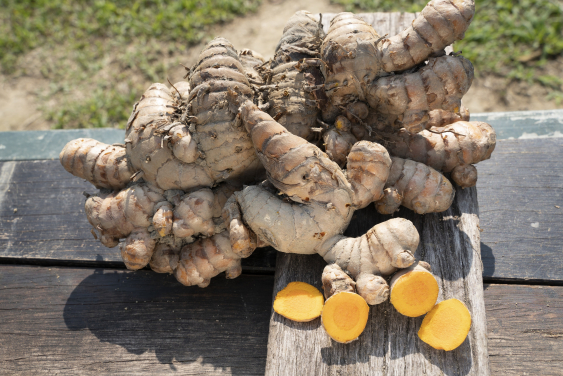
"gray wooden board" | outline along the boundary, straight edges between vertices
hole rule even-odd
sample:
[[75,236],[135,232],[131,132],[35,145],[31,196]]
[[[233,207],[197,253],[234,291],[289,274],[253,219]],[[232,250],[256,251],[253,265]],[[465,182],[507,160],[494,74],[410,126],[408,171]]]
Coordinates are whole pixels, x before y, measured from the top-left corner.
[[[100,129],[79,129],[69,130],[0,132],[0,161],[23,160],[57,159],[60,152],[66,143],[77,138],[93,138],[99,141],[110,144],[123,142],[125,131],[120,129],[104,128]],[[471,119],[490,123],[495,129],[498,139],[521,138],[538,138],[563,137],[563,110],[547,110],[543,111],[525,111],[482,113],[471,114]],[[394,21],[392,17],[380,20],[385,25]]]
[[561,283],[563,279],[563,171],[561,160],[563,153],[563,138],[520,140],[505,140],[499,141],[491,159],[478,164],[479,179],[477,184],[480,210],[481,228],[481,254],[484,266],[484,276],[488,279],[524,279],[541,280]]
[[268,324],[273,281],[271,276],[242,276],[232,281],[216,277],[206,289],[181,286],[172,276],[146,271],[131,272],[124,270],[0,265],[0,375],[105,375],[116,374],[139,375],[263,375],[265,366]]
[[[22,161],[0,162],[0,260],[18,262],[47,264],[94,265],[124,267],[118,248],[106,248],[92,236],[91,229],[84,212],[85,192],[95,193],[96,189],[89,183],[73,176],[64,170],[58,160],[40,160],[36,161]],[[250,257],[242,261],[246,271],[252,270],[273,272],[275,261],[275,251],[261,248]]]
[[[274,280],[272,276],[242,276],[234,280],[214,279],[208,288],[182,287],[172,277],[145,271],[132,272],[124,270],[0,265],[0,375],[162,374],[211,375],[264,375],[272,288]],[[560,375],[563,367],[563,287],[503,285],[490,284],[485,287],[490,366],[492,375]],[[324,348],[326,356],[330,355],[331,347]]]
[[503,112],[481,113],[471,114],[471,120],[476,120],[485,122],[493,125],[498,139],[521,138],[521,139],[559,137],[563,137],[563,109],[557,110],[529,111]]
[[[464,343],[454,351],[446,352],[434,349],[420,341],[416,335],[423,317],[409,318],[401,315],[387,302],[370,308],[370,316],[365,330],[358,340],[345,345],[332,341],[320,324],[318,319],[308,323],[297,323],[273,313],[270,319],[270,329],[266,375],[393,375],[489,375],[489,368],[487,351],[486,322],[482,284],[482,266],[479,254],[479,241],[477,196],[475,187],[463,190],[459,189],[451,208],[442,213],[420,216],[406,210],[402,215],[413,221],[419,232],[421,240],[415,256],[430,263],[440,286],[439,301],[454,298],[464,301],[472,314],[472,324],[470,332]],[[321,289],[320,278],[325,262],[318,256],[279,254],[277,260],[274,291],[274,296],[290,282],[297,281],[307,282]],[[350,236],[357,236],[386,217],[377,215],[372,206],[358,212],[353,225],[346,233]]]
[[497,375],[517,376],[524,375],[558,376],[563,375],[563,286],[535,286],[486,284],[484,293],[488,322],[489,356],[492,374]]
[[108,128],[100,129],[84,129],[41,131],[26,131],[0,132],[0,161],[13,160],[56,159],[58,159],[60,152],[66,143],[74,139],[81,138],[93,138],[97,140],[108,144],[119,143],[123,143],[125,132],[124,130]]

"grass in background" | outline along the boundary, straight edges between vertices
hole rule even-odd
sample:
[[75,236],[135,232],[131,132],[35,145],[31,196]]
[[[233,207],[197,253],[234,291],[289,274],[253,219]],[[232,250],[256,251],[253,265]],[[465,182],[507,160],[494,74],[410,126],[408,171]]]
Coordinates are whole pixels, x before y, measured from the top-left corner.
[[[0,0],[0,54],[1,74],[13,77],[38,74],[52,82],[49,89],[41,94],[45,102],[56,102],[56,110],[48,110],[48,116],[58,128],[122,125],[127,118],[132,104],[146,88],[146,82],[163,81],[164,74],[170,65],[178,63],[167,58],[204,38],[207,26],[227,21],[238,15],[254,10],[261,0],[181,0],[175,1],[153,0],[92,0]],[[129,75],[123,73],[133,73],[142,78],[135,82],[122,83]]]
[[[563,56],[563,1],[545,0],[525,0],[521,1],[503,0],[476,0],[476,14],[463,40],[455,43],[454,50],[462,50],[464,56],[471,60],[475,67],[477,75],[493,74],[510,79],[522,80],[531,83],[538,83],[552,90],[548,97],[559,102],[563,99],[563,83],[562,76],[544,75],[542,69],[550,58]],[[380,12],[395,11],[420,12],[428,1],[422,0],[409,1],[403,0],[333,0],[333,2],[344,5],[348,11],[376,11]]]

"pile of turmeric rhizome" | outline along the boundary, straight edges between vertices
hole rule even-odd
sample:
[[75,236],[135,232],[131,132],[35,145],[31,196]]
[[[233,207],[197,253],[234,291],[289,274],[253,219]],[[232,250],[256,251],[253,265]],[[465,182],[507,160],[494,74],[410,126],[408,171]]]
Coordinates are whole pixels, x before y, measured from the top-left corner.
[[[474,14],[474,1],[431,0],[408,29],[392,37],[381,36],[358,16],[344,12],[333,17],[327,34],[323,33],[321,16],[300,10],[288,21],[274,57],[267,61],[251,49],[238,52],[224,37],[211,40],[187,74],[188,79],[169,86],[153,83],[133,107],[123,144],[107,145],[88,138],[68,142],[59,157],[67,171],[92,183],[100,191],[86,199],[85,210],[96,237],[107,247],[119,246],[123,260],[129,269],[151,268],[158,273],[172,273],[184,285],[208,286],[211,278],[225,271],[227,279],[241,275],[241,261],[259,247],[270,246],[284,253],[319,254],[329,263],[322,276],[327,300],[304,284],[291,284],[278,295],[273,309],[289,318],[304,322],[322,314],[323,324],[333,339],[345,343],[358,337],[365,326],[370,306],[389,299],[399,312],[412,317],[426,314],[418,336],[433,347],[449,350],[463,342],[472,321],[464,304],[454,299],[435,305],[439,289],[429,265],[413,258],[419,242],[419,234],[411,222],[398,216],[379,224],[357,239],[343,236],[354,212],[373,203],[380,213],[391,214],[403,206],[419,214],[444,211],[451,206],[456,190],[444,173],[460,188],[475,186],[477,178],[475,163],[489,158],[495,146],[495,133],[487,123],[469,121],[469,112],[460,102],[473,80],[473,65],[459,53],[444,53],[446,46],[462,38]],[[460,328],[443,328],[444,319],[454,316]],[[302,312],[304,293],[310,305]]]

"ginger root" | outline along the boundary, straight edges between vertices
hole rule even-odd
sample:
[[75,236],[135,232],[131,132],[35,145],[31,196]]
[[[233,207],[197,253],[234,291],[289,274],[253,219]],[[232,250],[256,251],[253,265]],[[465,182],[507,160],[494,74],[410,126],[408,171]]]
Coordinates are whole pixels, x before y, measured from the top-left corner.
[[430,265],[423,261],[419,261],[411,266],[396,273],[393,277],[390,284],[390,301],[398,312],[409,317],[417,317],[426,313],[432,309],[436,303],[439,292],[439,287],[435,278],[430,271]]
[[457,121],[447,126],[424,131],[415,134],[401,131],[397,134],[379,133],[391,155],[420,162],[439,171],[452,172],[452,179],[462,188],[475,186],[477,178],[477,173],[473,164],[489,159],[496,145],[496,134],[488,123],[474,121]]
[[454,350],[463,343],[469,332],[471,324],[471,316],[465,304],[456,299],[449,299],[439,303],[425,316],[418,333],[419,338],[424,342],[436,349],[448,351]]
[[312,285],[302,282],[290,282],[285,288],[278,292],[274,301],[273,307],[275,312],[291,320],[299,322],[308,322],[320,316],[323,309],[324,299],[321,293]]
[[[135,105],[127,124],[124,145],[107,145],[83,138],[69,143],[60,154],[61,163],[70,172],[91,182],[102,191],[87,200],[86,211],[96,237],[107,247],[116,247],[121,240],[121,253],[128,268],[138,269],[150,264],[155,271],[173,273],[182,284],[207,286],[211,278],[224,270],[229,279],[241,274],[240,258],[249,256],[257,246],[270,245],[283,252],[320,255],[329,263],[334,263],[355,280],[357,292],[370,304],[379,304],[390,295],[385,277],[412,264],[420,237],[412,222],[398,217],[372,227],[367,233],[354,239],[342,235],[356,211],[374,202],[381,213],[394,213],[400,204],[420,214],[445,210],[452,204],[454,188],[438,171],[448,172],[460,187],[474,186],[478,174],[473,164],[488,158],[494,148],[495,136],[489,125],[468,121],[468,111],[461,107],[461,99],[473,80],[473,66],[459,54],[444,56],[443,48],[462,36],[474,15],[474,0],[431,0],[410,28],[395,36],[380,38],[372,27],[348,12],[335,16],[326,37],[322,30],[321,17],[299,10],[287,23],[273,59],[267,62],[255,51],[245,50],[239,54],[226,39],[216,38],[208,44],[188,73],[189,79],[171,86],[153,84]],[[272,187],[258,184],[266,177]],[[323,140],[326,148],[316,147]]]

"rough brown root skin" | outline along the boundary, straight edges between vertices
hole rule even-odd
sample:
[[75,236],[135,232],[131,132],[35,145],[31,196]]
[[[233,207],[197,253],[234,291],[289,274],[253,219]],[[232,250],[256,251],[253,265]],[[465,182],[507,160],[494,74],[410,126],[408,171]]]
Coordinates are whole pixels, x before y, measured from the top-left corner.
[[239,58],[241,62],[245,74],[251,84],[256,85],[260,85],[264,83],[263,79],[256,69],[263,64],[264,64],[265,60],[263,56],[259,53],[250,49],[244,49],[239,52]]
[[185,81],[180,81],[173,84],[173,88],[172,90],[174,95],[179,101],[186,102],[189,95],[190,89],[189,82]]
[[384,213],[390,211],[393,206],[393,200],[400,197],[403,199],[400,204],[420,214],[446,211],[451,205],[455,195],[455,190],[449,181],[440,173],[422,163],[396,157],[392,157],[392,164],[385,188],[394,188],[398,195],[394,195],[393,191],[389,192],[390,196],[385,197],[385,201],[391,203],[388,207],[385,203],[379,206]]
[[290,132],[310,141],[314,135],[311,128],[316,126],[316,122],[321,106],[317,104],[325,98],[322,90],[323,78],[318,64],[309,64],[315,62],[319,55],[320,46],[324,37],[324,33],[317,17],[306,11],[298,11],[291,17],[286,25],[281,39],[278,44],[274,58],[271,63],[270,69],[265,72],[269,89],[267,94],[270,107],[268,113],[272,116]]
[[[349,196],[346,200],[343,196],[353,194],[344,174],[337,164],[330,160],[327,155],[314,145],[301,138],[290,133],[281,125],[249,101],[246,101],[240,108],[241,119],[252,138],[253,143],[263,165],[268,172],[269,179],[278,189],[286,194],[294,201],[303,202],[319,201],[324,203],[331,202],[340,213],[348,213],[351,202]],[[339,199],[334,198],[335,194],[339,195]]]
[[226,203],[223,210],[223,217],[228,224],[229,235],[232,251],[241,258],[249,257],[257,247],[257,236],[244,224],[238,203],[236,201],[236,197],[233,195]]
[[354,203],[357,208],[364,208],[372,202],[380,199],[383,194],[384,187],[388,178],[392,161],[384,147],[378,144],[366,141],[360,141],[353,146],[347,156],[347,166],[346,175],[354,190]]
[[403,196],[400,193],[397,188],[393,187],[385,188],[383,195],[381,199],[374,203],[377,211],[382,214],[388,215],[398,211],[401,204],[403,200]]
[[326,299],[330,298],[334,294],[345,291],[354,293],[356,284],[353,279],[349,276],[336,264],[328,264],[324,269],[322,275],[322,280],[324,295]]
[[167,273],[172,274],[177,266],[179,259],[180,249],[164,244],[157,244],[149,264],[152,270],[158,273]]
[[454,1],[450,0],[432,0],[423,9],[421,13],[413,22],[411,26],[393,37],[383,40],[378,51],[380,56],[383,71],[392,72],[406,70],[426,60],[431,54],[439,52],[456,40],[462,39],[475,13],[475,5],[473,0]]
[[358,16],[351,13],[340,13],[333,18],[328,32],[321,47],[321,57],[324,63],[323,72],[325,79],[325,90],[328,97],[334,106],[344,106],[357,100],[365,101],[365,94],[363,86],[374,81],[381,72],[380,63],[377,56],[377,48],[374,43],[380,38],[376,31]]
[[467,165],[465,166],[456,166],[452,171],[451,175],[452,179],[456,184],[462,188],[465,188],[475,186],[477,181],[478,176],[477,169],[472,165]]
[[109,194],[102,194],[90,196],[86,201],[85,206],[85,210],[88,220],[93,227],[95,231],[101,231],[103,245],[114,244],[118,239],[126,237],[136,228],[148,228],[152,221],[155,206],[160,202],[166,201],[161,191],[150,187],[145,184],[137,184],[120,191],[115,191]]
[[415,73],[406,73],[380,78],[367,87],[367,100],[370,106],[381,116],[387,117],[387,121],[397,129],[403,128],[412,133],[416,133],[422,131],[430,120],[429,114],[431,110],[445,110],[450,112],[459,113],[461,106],[461,98],[470,88],[474,75],[473,66],[468,60],[461,56],[445,56],[430,59],[428,64]]
[[458,121],[469,121],[469,111],[462,105],[459,113],[457,113],[440,109],[433,110],[428,113],[429,117],[429,120],[426,124],[426,129],[434,129],[435,131],[439,131],[433,128],[440,128],[448,125]]
[[391,155],[416,161],[422,163],[439,171],[450,172],[458,166],[467,166],[490,158],[496,144],[496,135],[492,127],[486,123],[473,121],[471,122],[459,121],[438,130],[434,133],[426,130],[416,134],[401,132],[396,135],[388,135],[381,133],[384,138],[389,141],[386,145]]
[[325,150],[330,159],[337,163],[339,166],[343,166],[345,164],[347,155],[348,155],[352,147],[358,140],[354,136],[354,135],[347,131],[339,131],[336,129],[331,129],[323,134],[323,141],[325,148]]
[[253,99],[254,91],[246,76],[245,69],[241,63],[238,54],[230,42],[223,38],[215,38],[206,47],[199,57],[199,61],[190,72],[189,81],[192,88],[189,99],[190,127],[194,128],[193,135],[198,145],[200,151],[206,158],[201,164],[205,166],[214,183],[225,181],[239,181],[243,183],[254,182],[264,171],[256,155],[249,136],[236,120],[235,115],[225,103],[228,91],[231,90],[248,99]]
[[386,281],[383,277],[376,275],[368,273],[360,273],[356,280],[356,286],[358,294],[364,298],[369,305],[375,305],[380,304],[387,300],[389,296],[389,287]]
[[388,275],[395,272],[397,268],[404,268],[410,266],[414,261],[414,253],[418,247],[419,239],[418,233],[412,222],[402,218],[394,218],[374,226],[365,234],[357,238],[350,238],[342,236],[336,236],[324,245],[325,249],[320,253],[327,263],[336,263],[344,270],[348,271],[355,279],[361,273],[365,273],[377,275]]
[[356,122],[360,120],[366,119],[369,113],[369,109],[366,103],[362,102],[355,102],[347,105],[346,110],[346,115],[348,119],[352,122]]
[[432,275],[430,265],[422,260],[396,273],[391,280],[390,285],[390,301],[398,312],[409,317],[418,317],[425,314],[433,308],[437,300],[439,292],[439,286],[434,276]]
[[131,177],[135,171],[128,161],[126,154],[126,149],[122,146],[105,144],[92,139],[87,139],[84,138],[71,141],[65,145],[59,156],[60,162],[67,171],[76,176],[86,180],[98,188],[121,189],[125,187],[130,181]]
[[168,201],[157,204],[154,208],[156,211],[153,217],[153,226],[161,238],[170,234],[171,234],[173,225],[174,215],[173,206]]
[[207,236],[212,236],[215,232],[215,225],[213,221],[213,213],[212,208],[215,197],[211,189],[206,188],[188,194],[183,197],[180,203],[174,210],[174,215],[173,232],[175,237],[182,238],[191,237],[200,234]]
[[315,146],[287,132],[284,127],[259,110],[251,102],[244,102],[240,109],[241,119],[250,133],[258,153],[268,173],[269,179],[276,187],[295,201],[299,199],[302,205],[282,201],[274,194],[259,186],[250,186],[235,194],[247,225],[261,238],[281,252],[305,254],[319,253],[329,264],[335,263],[356,278],[362,272],[375,275],[387,275],[414,262],[413,254],[418,245],[419,237],[417,230],[410,221],[400,218],[396,218],[375,226],[366,234],[357,238],[348,238],[340,235],[347,226],[354,210],[381,196],[391,160],[382,145],[365,141],[355,144],[348,158],[348,169],[346,174]]
[[[135,105],[127,124],[126,137],[127,153],[135,169],[143,171],[142,179],[163,190],[176,189],[191,189],[196,187],[213,185],[213,180],[206,168],[197,163],[184,163],[182,159],[189,160],[193,159],[193,146],[191,136],[186,146],[184,141],[180,142],[178,135],[186,135],[187,129],[180,127],[174,126],[173,119],[177,102],[173,94],[165,85],[156,83],[150,86],[140,99]],[[171,127],[181,133],[170,136],[167,130]],[[167,140],[176,141],[176,146],[169,144]],[[176,157],[173,148],[177,152],[181,159]]]
[[150,234],[144,227],[139,229],[135,229],[126,239],[126,241],[120,244],[122,258],[127,268],[133,270],[137,270],[143,268],[150,262],[155,246],[155,240],[151,238]]
[[174,275],[179,282],[187,286],[196,285],[200,287],[206,287],[210,284],[210,279],[222,272],[226,272],[226,277],[230,279],[238,277],[242,271],[239,257],[232,252],[228,235],[225,231],[214,235],[210,238],[202,239],[184,246],[181,251],[178,265],[174,271]]
[[181,161],[185,163],[192,163],[196,162],[199,156],[199,151],[196,143],[186,126],[181,124],[174,127],[169,131],[170,139],[170,143],[172,147],[172,151],[175,157]]

